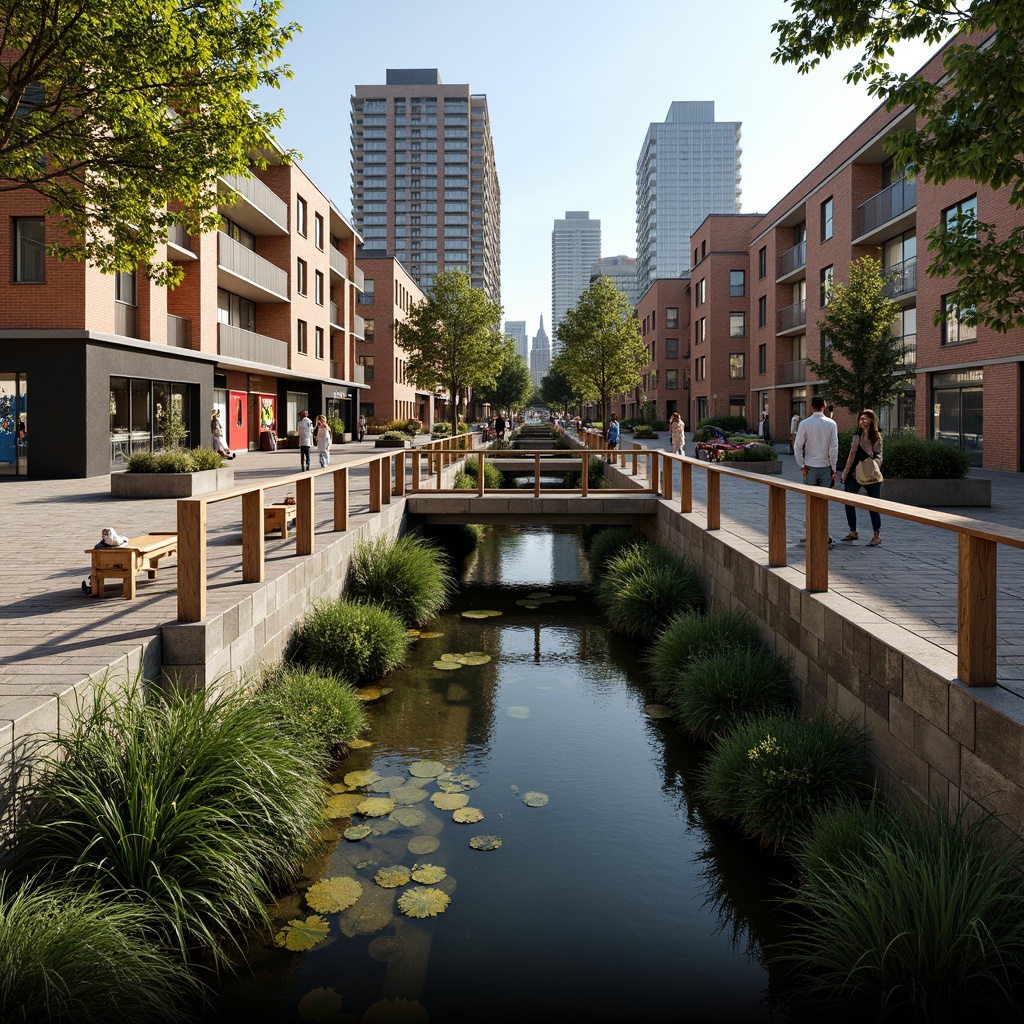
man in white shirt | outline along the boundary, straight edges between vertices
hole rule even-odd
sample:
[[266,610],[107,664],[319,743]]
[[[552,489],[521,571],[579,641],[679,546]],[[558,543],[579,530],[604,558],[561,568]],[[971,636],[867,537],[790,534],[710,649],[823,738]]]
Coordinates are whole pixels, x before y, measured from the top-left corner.
[[297,427],[299,437],[300,459],[300,469],[307,472],[310,468],[310,453],[313,442],[312,432],[313,428],[312,422],[309,418],[307,410],[302,409]]
[[[834,487],[838,454],[838,430],[835,421],[824,415],[825,399],[816,395],[811,401],[812,415],[800,422],[795,439],[795,457],[801,468],[804,483],[813,486]],[[833,548],[833,538],[829,535],[828,546]]]

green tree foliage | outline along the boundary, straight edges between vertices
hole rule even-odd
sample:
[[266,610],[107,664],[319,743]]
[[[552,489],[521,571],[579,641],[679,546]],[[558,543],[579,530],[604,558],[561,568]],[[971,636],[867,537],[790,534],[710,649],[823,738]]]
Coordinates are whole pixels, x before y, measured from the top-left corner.
[[539,391],[539,400],[538,404],[542,404],[555,411],[567,410],[573,405],[578,403],[580,399],[572,381],[564,371],[557,356],[549,366],[549,371],[542,379]]
[[561,348],[558,358],[559,369],[581,390],[584,400],[599,400],[605,421],[609,420],[609,403],[612,395],[635,388],[641,381],[640,371],[649,361],[649,354],[641,338],[640,327],[628,299],[615,286],[609,278],[603,277],[593,282],[581,296],[576,306],[565,314],[556,331]]
[[453,436],[457,435],[458,423],[457,397],[464,395],[466,389],[493,386],[501,363],[502,335],[498,327],[503,311],[499,303],[488,300],[482,290],[472,288],[468,276],[462,271],[441,271],[435,277],[431,293],[412,307],[405,322],[395,321],[396,339],[409,355],[407,374],[416,387],[432,391],[447,391],[450,396],[451,421]]
[[[885,141],[896,165],[939,185],[962,177],[996,189],[1007,187],[1010,206],[1024,209],[1024,101],[1024,5],[997,0],[914,2],[880,2],[876,0],[789,0],[795,17],[772,24],[779,43],[772,56],[777,63],[794,64],[800,73],[808,73],[834,52],[860,46],[863,52],[846,77],[851,84],[862,83],[891,110],[905,105],[914,107],[918,119]],[[958,283],[950,298],[966,323],[979,322],[1002,332],[1024,324],[1024,226],[1013,227],[1001,237],[995,225],[968,212],[930,232],[928,246],[936,256],[927,273],[939,277],[953,276]],[[888,62],[896,43],[917,38],[932,46],[959,32],[943,53],[944,74],[936,82],[893,72]]]
[[892,337],[890,328],[899,311],[899,305],[884,294],[885,281],[880,272],[880,262],[870,257],[862,257],[851,263],[849,284],[834,281],[824,320],[817,322],[822,331],[823,353],[820,363],[808,358],[806,362],[818,378],[828,382],[829,396],[835,404],[856,414],[865,408],[879,409],[891,403],[914,378],[904,368],[902,339]]
[[477,396],[497,410],[519,411],[527,405],[533,393],[533,387],[529,369],[526,363],[516,350],[514,339],[506,337],[502,351],[502,360],[493,385],[486,385],[478,389]]
[[[211,231],[219,225],[217,182],[220,175],[245,173],[252,163],[265,166],[272,130],[282,124],[282,111],[263,111],[245,95],[262,86],[276,86],[291,70],[276,63],[298,26],[277,24],[281,0],[205,0],[0,0],[0,191],[27,189],[46,198],[47,213],[60,218],[65,238],[51,243],[47,251],[61,258],[87,259],[106,271],[133,271],[141,261],[156,282],[171,285],[181,280],[182,267],[153,260],[157,246],[166,241],[170,225],[181,224],[192,233]],[[277,159],[290,160],[290,153],[277,153]]]

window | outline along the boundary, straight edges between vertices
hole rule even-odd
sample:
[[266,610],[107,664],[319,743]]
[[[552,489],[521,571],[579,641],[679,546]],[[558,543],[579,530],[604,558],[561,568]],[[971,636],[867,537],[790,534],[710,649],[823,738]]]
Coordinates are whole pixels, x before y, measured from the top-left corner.
[[730,297],[742,297],[745,293],[745,272],[742,270],[731,270],[729,273],[729,293]]
[[758,258],[758,271],[759,279],[764,279],[767,274],[767,249],[765,245],[759,249]]
[[[946,231],[952,231],[956,230],[968,237],[976,237],[977,197],[973,196],[943,211],[943,219]],[[958,218],[962,218],[967,223],[962,223]]]
[[759,374],[765,374],[767,369],[767,344],[761,344],[758,349],[758,370]]
[[222,289],[218,289],[218,323],[222,323],[249,331],[255,331],[256,323],[256,305],[253,301],[234,294]]
[[314,239],[316,248],[322,251],[324,247],[324,221],[321,215],[315,213],[314,220]]
[[679,323],[679,314],[678,307],[666,307],[665,312],[665,321],[664,325],[665,329],[678,329]]
[[741,379],[745,377],[745,353],[730,353],[729,358],[729,375],[730,379]]
[[315,327],[315,357],[319,359],[324,359],[324,331],[322,327]]
[[296,229],[298,234],[304,237],[307,237],[307,205],[306,200],[301,197],[297,197],[296,208]]
[[758,327],[761,328],[765,327],[767,323],[767,296],[761,296],[758,301]]
[[667,338],[665,341],[665,358],[670,360],[679,359],[679,338]]
[[306,354],[308,349],[308,326],[306,321],[302,320],[297,320],[297,350],[299,353]]
[[706,318],[700,318],[698,326],[699,336],[698,340],[703,343],[706,339]]
[[130,272],[118,271],[115,275],[115,300],[133,306],[137,305],[136,275],[134,271]]
[[15,244],[13,281],[20,283],[45,283],[45,223],[42,217],[14,218],[14,228]]
[[304,296],[307,294],[307,262],[299,257],[297,260],[296,283],[296,290],[299,295]]
[[706,280],[702,277],[697,283],[695,291],[695,305],[698,306],[702,305],[706,300]]
[[833,266],[824,267],[820,272],[820,304],[823,308],[828,305],[833,291]]
[[678,390],[678,369],[665,369],[665,390]]
[[833,197],[830,197],[821,204],[821,240],[824,241],[833,237],[834,231],[834,222],[833,209],[834,211]]
[[942,297],[943,327],[942,345],[975,341],[977,337],[977,331],[976,324],[964,321],[975,318],[976,312],[975,308],[960,309],[948,294]]
[[357,304],[368,304],[372,305],[374,301],[374,279],[364,279],[364,288],[362,293],[357,293]]
[[745,312],[733,312],[729,314],[729,336],[733,338],[745,336]]
[[356,362],[364,367],[364,383],[371,383],[374,379],[374,356],[370,355],[359,355]]
[[314,292],[315,302],[319,305],[324,305],[324,276],[322,272],[316,270],[315,275],[315,287]]
[[367,343],[374,343],[374,318],[366,318],[364,321],[364,341]]

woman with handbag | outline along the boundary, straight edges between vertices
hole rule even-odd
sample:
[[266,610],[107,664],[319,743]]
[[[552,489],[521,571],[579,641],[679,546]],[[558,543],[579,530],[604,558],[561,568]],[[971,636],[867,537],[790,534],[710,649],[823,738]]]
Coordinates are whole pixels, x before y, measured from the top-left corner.
[[[848,458],[842,476],[845,490],[851,494],[863,489],[869,497],[879,498],[883,479],[880,468],[882,460],[882,437],[877,428],[877,417],[873,410],[865,409],[858,416],[858,430],[854,433]],[[859,540],[856,525],[856,508],[851,505],[845,505],[850,532],[840,540],[850,542]],[[867,546],[877,546],[881,544],[880,536],[881,516],[873,508],[869,513],[874,534]]]

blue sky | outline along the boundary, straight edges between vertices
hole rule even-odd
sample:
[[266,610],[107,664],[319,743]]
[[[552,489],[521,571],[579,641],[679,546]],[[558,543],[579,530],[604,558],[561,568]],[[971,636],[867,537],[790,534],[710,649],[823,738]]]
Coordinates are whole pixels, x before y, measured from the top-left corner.
[[[264,107],[283,107],[287,116],[278,140],[301,153],[305,171],[346,215],[350,211],[349,100],[356,84],[383,84],[387,67],[436,67],[445,83],[468,83],[474,92],[487,94],[502,201],[502,298],[506,319],[526,320],[531,339],[542,314],[549,334],[551,302],[550,236],[553,222],[568,210],[587,210],[602,221],[602,255],[635,255],[635,166],[649,123],[663,120],[672,100],[715,100],[717,121],[742,121],[742,212],[765,212],[877,106],[862,86],[847,86],[842,79],[856,54],[842,53],[807,77],[772,63],[772,22],[790,14],[785,0],[632,0],[516,0],[506,3],[501,0],[284,0],[282,19],[304,26],[284,54],[295,78],[257,97]],[[915,71],[928,56],[928,49],[911,43],[897,51],[897,69]]]

